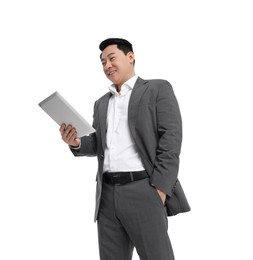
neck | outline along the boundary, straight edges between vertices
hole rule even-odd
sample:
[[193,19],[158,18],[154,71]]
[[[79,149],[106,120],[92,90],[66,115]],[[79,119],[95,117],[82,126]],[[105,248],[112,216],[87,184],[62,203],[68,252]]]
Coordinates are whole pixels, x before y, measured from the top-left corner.
[[134,72],[126,78],[123,83],[119,84],[116,84],[116,88],[118,93],[120,93],[121,89],[123,84],[128,81],[128,80],[134,76],[135,76],[135,73]]

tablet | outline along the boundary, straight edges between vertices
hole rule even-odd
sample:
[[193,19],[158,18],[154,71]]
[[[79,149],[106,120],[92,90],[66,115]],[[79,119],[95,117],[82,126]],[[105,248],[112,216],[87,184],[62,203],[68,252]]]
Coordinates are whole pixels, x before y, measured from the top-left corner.
[[79,137],[95,132],[95,129],[76,111],[60,94],[56,91],[38,104],[60,127],[64,122],[67,125],[71,124],[72,126],[76,128],[78,138]]

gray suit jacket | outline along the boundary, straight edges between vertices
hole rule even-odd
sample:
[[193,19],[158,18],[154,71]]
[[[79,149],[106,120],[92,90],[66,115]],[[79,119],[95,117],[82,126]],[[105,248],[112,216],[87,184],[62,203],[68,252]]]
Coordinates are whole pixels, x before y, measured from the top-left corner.
[[[143,164],[150,177],[150,183],[167,194],[166,203],[168,217],[179,213],[189,211],[190,207],[178,179],[179,159],[182,137],[182,124],[179,106],[170,83],[164,80],[145,80],[138,78],[132,92],[129,103],[128,115],[128,119],[130,131],[137,148]],[[107,125],[106,126],[107,116],[107,108],[111,93],[109,92],[96,101],[94,108],[93,127],[97,130],[92,135],[81,137],[81,145],[80,149],[70,149],[75,156],[97,156],[98,162],[96,200],[95,220],[97,219],[101,196],[103,167]]]

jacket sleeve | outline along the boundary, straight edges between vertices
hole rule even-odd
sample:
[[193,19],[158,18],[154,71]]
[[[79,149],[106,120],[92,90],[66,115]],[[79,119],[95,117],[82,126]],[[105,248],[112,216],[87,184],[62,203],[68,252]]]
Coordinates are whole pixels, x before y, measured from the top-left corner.
[[97,154],[96,133],[93,133],[88,136],[85,136],[81,137],[81,144],[79,149],[74,149],[70,147],[71,152],[76,156],[96,156]]
[[[74,149],[70,147],[71,152],[76,156],[96,156],[97,154],[97,141],[96,132],[94,132],[87,136],[84,136],[79,139],[81,139],[81,143],[79,148],[78,149]],[[93,119],[93,123],[92,125],[96,130],[96,118],[97,106],[97,102],[95,102],[94,107]]]
[[173,91],[172,86],[166,81],[160,88],[157,98],[156,107],[157,125],[158,143],[156,151],[156,155],[154,165],[154,170],[150,178],[150,181],[152,185],[164,192],[170,197],[173,193],[174,186],[177,181],[178,172],[179,168],[179,157],[181,148],[182,136],[182,123],[181,116],[178,103]]

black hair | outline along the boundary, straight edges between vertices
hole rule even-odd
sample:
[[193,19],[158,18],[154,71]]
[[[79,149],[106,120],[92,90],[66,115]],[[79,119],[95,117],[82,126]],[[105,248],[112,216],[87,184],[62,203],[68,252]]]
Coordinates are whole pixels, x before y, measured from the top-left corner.
[[99,48],[102,51],[107,47],[110,45],[117,45],[117,48],[124,52],[125,56],[129,51],[133,52],[133,49],[132,44],[128,41],[124,39],[120,38],[108,38],[100,43]]
[[[117,45],[117,48],[122,51],[126,56],[130,51],[133,52],[133,48],[131,43],[128,41],[124,39],[120,38],[108,38],[100,43],[99,48],[102,51],[107,47],[110,45]],[[135,65],[135,59],[133,62],[133,65]],[[102,52],[100,55],[100,59],[102,56]]]

